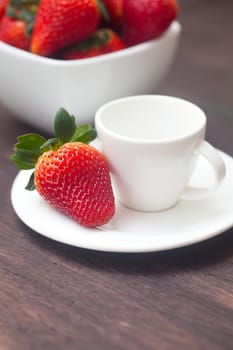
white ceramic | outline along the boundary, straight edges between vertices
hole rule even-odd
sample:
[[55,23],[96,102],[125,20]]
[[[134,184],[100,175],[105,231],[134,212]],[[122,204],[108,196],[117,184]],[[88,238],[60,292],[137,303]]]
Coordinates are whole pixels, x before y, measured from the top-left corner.
[[133,47],[110,54],[87,59],[67,61],[58,60],[41,57],[15,48],[0,42],[0,101],[12,114],[36,127],[52,132],[55,112],[62,106],[77,117],[79,123],[93,122],[95,111],[103,104],[109,101],[120,97],[144,93],[154,93],[158,85],[169,69],[177,47],[181,27],[178,22],[174,22],[160,39],[149,41]]
[[[53,240],[78,247],[86,248],[95,250],[115,252],[150,252],[182,247],[208,239],[229,229],[233,224],[233,159],[228,155],[221,153],[227,169],[227,175],[221,187],[220,186],[210,198],[196,200],[181,200],[178,205],[171,209],[160,213],[149,213],[133,211],[123,206],[117,201],[116,206],[116,213],[114,217],[107,225],[97,229],[89,229],[81,226],[71,219],[52,208],[40,197],[36,191],[31,192],[24,189],[31,171],[23,171],[18,174],[12,187],[11,198],[14,209],[19,218],[28,226],[35,231]],[[204,186],[211,181],[213,174],[209,172],[208,163],[203,159],[199,159],[197,170],[192,179],[193,185]]]
[[[148,211],[162,211],[174,206],[182,196],[188,198],[196,198],[209,195],[221,182],[225,175],[225,165],[218,153],[210,144],[204,141],[206,125],[206,116],[200,108],[192,103],[175,97],[155,95],[145,95],[123,98],[107,103],[98,110],[95,117],[95,125],[102,150],[109,163],[120,201],[126,206],[135,210]],[[188,187],[189,180],[194,170],[196,161],[199,155],[204,156],[212,167],[216,180],[205,189],[200,189]]]

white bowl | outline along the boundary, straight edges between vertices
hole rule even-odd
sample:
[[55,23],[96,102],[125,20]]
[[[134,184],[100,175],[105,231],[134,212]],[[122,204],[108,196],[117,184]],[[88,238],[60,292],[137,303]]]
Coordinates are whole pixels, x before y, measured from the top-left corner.
[[76,116],[79,123],[93,122],[95,111],[103,104],[114,99],[126,96],[151,93],[155,93],[156,89],[170,67],[177,47],[181,27],[178,22],[174,21],[166,32],[158,39],[152,40],[114,53],[81,60],[62,61],[38,56],[0,42],[0,103],[14,115],[22,120],[48,132],[52,132],[54,116],[57,110],[62,106]]

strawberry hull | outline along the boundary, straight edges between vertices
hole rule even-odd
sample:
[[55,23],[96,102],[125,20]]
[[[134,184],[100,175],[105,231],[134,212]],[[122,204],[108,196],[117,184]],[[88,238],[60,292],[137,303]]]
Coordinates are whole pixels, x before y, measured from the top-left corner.
[[124,44],[120,37],[113,31],[109,29],[100,29],[87,39],[87,40],[73,46],[63,51],[61,55],[61,59],[81,59],[93,57],[101,55],[110,53],[121,50],[125,48]]

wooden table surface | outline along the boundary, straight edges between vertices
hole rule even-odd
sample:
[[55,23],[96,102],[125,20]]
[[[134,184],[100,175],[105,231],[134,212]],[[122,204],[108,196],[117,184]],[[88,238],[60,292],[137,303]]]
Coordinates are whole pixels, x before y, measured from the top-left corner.
[[[1,109],[0,116],[0,165],[0,238],[0,350],[7,350],[61,350],[85,350],[198,349],[233,349],[233,229],[207,241],[189,247],[164,252],[144,254],[115,254],[95,252],[63,245],[42,237],[25,226],[15,215],[10,202],[10,191],[12,182],[17,172],[13,165],[9,162],[9,156],[17,135],[32,130],[29,126],[18,121]],[[183,26],[182,38],[177,56],[172,69],[158,92],[187,98],[199,104],[206,112],[208,116],[207,139],[220,149],[233,156],[233,24],[232,20],[233,8],[233,1],[229,0],[180,0],[181,9],[180,20]]]

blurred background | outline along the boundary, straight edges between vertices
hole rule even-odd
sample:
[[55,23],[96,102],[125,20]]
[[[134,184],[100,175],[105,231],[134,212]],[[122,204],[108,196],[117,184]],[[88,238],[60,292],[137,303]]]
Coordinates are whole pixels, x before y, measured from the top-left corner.
[[[163,84],[160,90],[165,93],[178,95],[185,98],[190,99],[208,109],[218,111],[222,114],[228,114],[233,117],[233,0],[179,0],[180,8],[180,12],[179,19],[182,24],[182,32],[180,44],[176,58],[172,68]],[[218,92],[224,89],[224,95]]]

